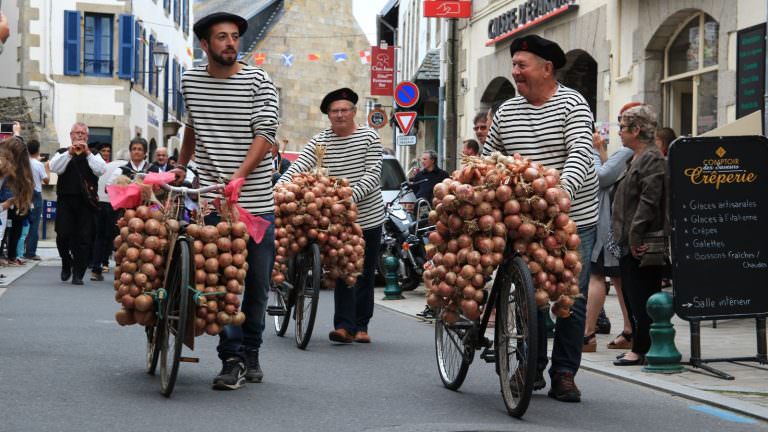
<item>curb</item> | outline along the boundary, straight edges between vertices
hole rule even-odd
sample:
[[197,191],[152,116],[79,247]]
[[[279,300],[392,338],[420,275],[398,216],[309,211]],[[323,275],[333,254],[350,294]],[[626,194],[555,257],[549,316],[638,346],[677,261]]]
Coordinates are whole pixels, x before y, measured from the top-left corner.
[[[598,363],[583,359],[580,368],[588,371],[613,378],[618,379],[687,399],[722,408],[764,421],[768,421],[768,408],[718,394],[717,392],[701,390],[678,384],[671,383],[655,378],[655,374],[642,373],[649,376],[641,376],[628,372],[604,367]],[[433,323],[397,309],[382,302],[376,301],[375,304],[395,313],[422,322]]]

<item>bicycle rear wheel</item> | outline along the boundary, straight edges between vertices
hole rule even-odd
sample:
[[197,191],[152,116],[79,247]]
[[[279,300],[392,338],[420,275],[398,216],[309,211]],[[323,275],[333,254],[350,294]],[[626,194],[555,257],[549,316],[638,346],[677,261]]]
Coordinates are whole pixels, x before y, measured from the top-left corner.
[[497,367],[503,400],[510,415],[519,418],[523,416],[529,404],[537,371],[537,333],[536,308],[533,282],[528,267],[519,255],[511,259],[507,259],[497,274],[494,284],[499,284],[496,290],[499,294],[496,314],[495,345],[497,353]]
[[159,320],[154,326],[147,326],[145,329],[147,340],[147,361],[146,370],[149,375],[154,375],[158,364],[160,353],[160,344],[158,341],[161,323]]
[[185,337],[186,337],[189,319],[189,301],[190,293],[189,289],[190,271],[190,249],[186,238],[180,236],[175,245],[172,260],[169,264],[166,282],[167,297],[165,310],[160,328],[162,333],[159,339],[161,344],[160,351],[160,370],[161,392],[165,397],[170,397],[175,385]]
[[298,283],[296,287],[295,310],[295,319],[296,323],[295,332],[296,341],[298,348],[305,349],[310,340],[314,325],[318,304],[319,292],[321,288],[322,278],[322,266],[319,246],[315,243],[311,243],[306,248],[300,261]]
[[458,390],[465,380],[469,366],[473,361],[475,349],[473,339],[474,323],[463,319],[452,325],[448,324],[440,318],[443,311],[438,310],[434,312],[437,317],[435,321],[435,349],[439,375],[445,387],[452,390]]

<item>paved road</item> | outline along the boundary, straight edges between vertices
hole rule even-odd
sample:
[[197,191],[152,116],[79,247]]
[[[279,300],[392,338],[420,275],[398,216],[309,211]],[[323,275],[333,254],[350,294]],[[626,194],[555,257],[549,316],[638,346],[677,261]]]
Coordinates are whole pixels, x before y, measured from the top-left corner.
[[0,431],[202,431],[239,429],[265,431],[502,431],[722,431],[768,430],[763,423],[627,383],[582,371],[577,379],[585,398],[582,404],[562,404],[537,393],[523,421],[506,416],[492,365],[475,362],[460,393],[447,390],[440,385],[434,362],[431,326],[377,306],[371,329],[373,345],[332,346],[327,340],[332,306],[330,293],[323,293],[317,330],[307,352],[296,350],[292,337],[278,338],[268,329],[262,356],[266,378],[263,384],[251,384],[236,392],[213,392],[209,385],[219,366],[215,353],[215,337],[198,338],[199,364],[183,364],[172,400],[160,396],[158,378],[144,374],[144,335],[139,327],[120,328],[112,321],[117,305],[113,302],[111,284],[86,282],[83,288],[57,282],[58,267],[39,267],[9,288],[0,299]]

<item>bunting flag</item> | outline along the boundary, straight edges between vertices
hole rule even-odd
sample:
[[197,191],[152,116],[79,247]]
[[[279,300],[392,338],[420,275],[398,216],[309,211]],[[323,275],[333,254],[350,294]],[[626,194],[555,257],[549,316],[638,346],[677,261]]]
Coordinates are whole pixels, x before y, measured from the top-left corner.
[[309,61],[316,61],[320,60],[320,57],[316,54],[310,53],[312,54],[309,54],[307,58],[308,58]]
[[342,62],[347,60],[347,54],[345,53],[334,53],[333,55],[335,62]]
[[254,53],[253,58],[256,65],[262,65],[266,60],[266,54],[264,53]]
[[149,43],[144,37],[140,37],[136,39],[140,42],[139,43],[146,45],[149,45]]
[[283,64],[286,67],[291,67],[293,63],[294,59],[294,55],[292,54],[282,54]]
[[186,47],[186,51],[187,53],[190,57],[194,57],[192,49],[190,47]]
[[364,64],[369,64],[371,61],[371,52],[368,50],[361,50],[359,53],[361,63]]

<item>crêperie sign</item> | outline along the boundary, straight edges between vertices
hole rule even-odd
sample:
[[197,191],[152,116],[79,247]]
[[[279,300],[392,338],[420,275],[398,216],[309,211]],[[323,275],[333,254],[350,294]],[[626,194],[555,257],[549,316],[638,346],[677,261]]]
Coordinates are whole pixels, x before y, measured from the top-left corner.
[[697,319],[727,317],[748,317],[768,313],[768,292],[765,288],[765,282],[768,278],[768,229],[768,140],[761,136],[740,137],[681,138],[674,142],[669,150],[670,205],[673,230],[672,241],[673,282],[675,311],[682,319]]

